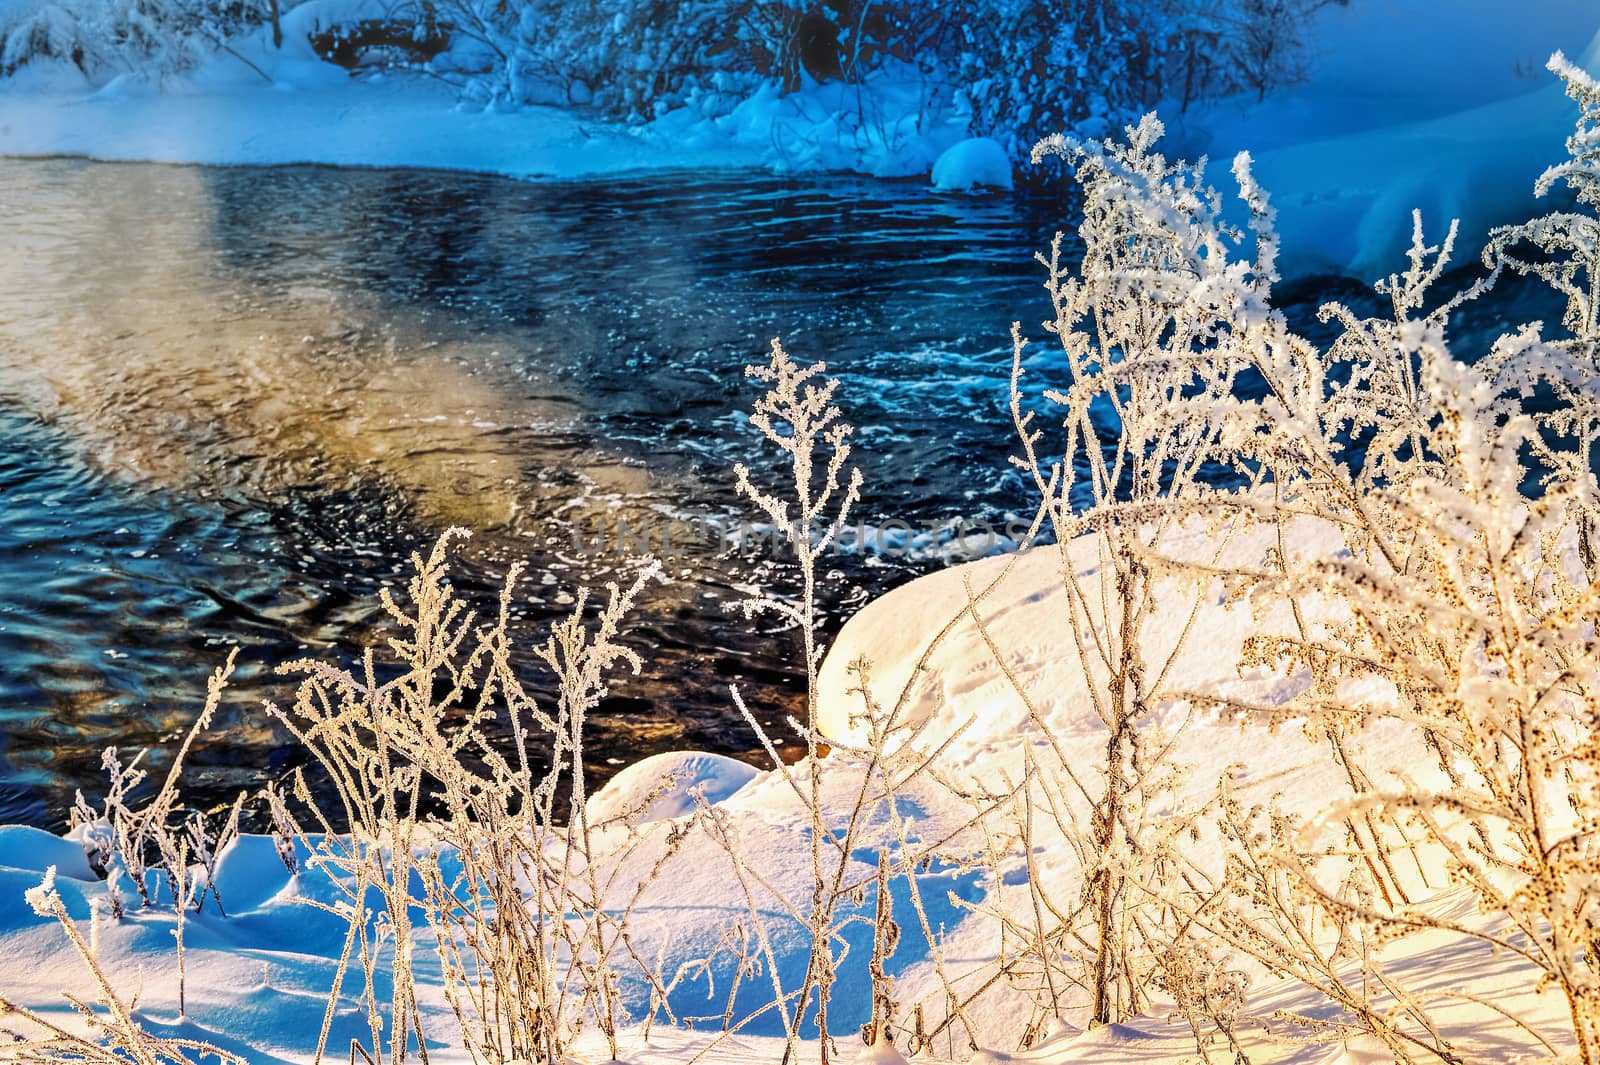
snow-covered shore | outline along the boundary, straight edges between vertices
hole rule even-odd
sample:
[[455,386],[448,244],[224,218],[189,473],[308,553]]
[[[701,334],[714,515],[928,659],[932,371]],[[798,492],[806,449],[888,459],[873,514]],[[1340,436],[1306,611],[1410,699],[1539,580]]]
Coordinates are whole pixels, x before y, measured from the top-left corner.
[[[125,995],[138,994],[137,1019],[157,1034],[204,1040],[256,1062],[309,1062],[346,933],[343,919],[306,903],[339,900],[328,878],[305,863],[291,876],[269,836],[244,836],[222,853],[215,881],[228,916],[209,906],[184,921],[186,1017],[178,1016],[179,968],[171,909],[157,905],[114,921],[104,915],[105,884],[91,872],[79,842],[16,826],[0,829],[0,901],[0,955],[7,959],[0,996],[67,1022],[71,1014],[61,991],[85,986],[83,964],[53,921],[31,912],[21,899],[51,867],[67,910],[93,937],[101,964]],[[823,670],[822,719],[844,729],[861,696],[846,689],[844,663],[859,656],[872,660],[873,688],[886,703],[911,679],[908,720],[929,719],[920,742],[932,749],[960,730],[939,764],[948,777],[992,784],[1019,771],[1026,748],[1045,744],[966,610],[969,593],[1002,578],[978,607],[1013,676],[1037,698],[1038,715],[1072,759],[1091,766],[1105,735],[1077,689],[1056,549],[1047,546],[1018,557],[986,559],[920,578],[869,606],[848,623]],[[619,899],[649,881],[631,916],[635,952],[689,975],[667,996],[677,1017],[710,1017],[715,1030],[738,963],[718,946],[743,921],[759,919],[766,927],[779,980],[794,987],[805,972],[808,940],[789,906],[810,892],[809,814],[781,773],[760,772],[714,755],[663,755],[622,776],[589,800],[595,823],[650,798],[645,846],[631,853],[613,889]],[[1277,730],[1201,718],[1185,726],[1176,759],[1194,766],[1195,798],[1230,769],[1240,795],[1315,816],[1338,787],[1336,766],[1293,725]],[[1009,1058],[1028,1015],[1028,998],[1002,982],[967,1007],[994,1062],[1180,1062],[1194,1050],[1189,1029],[1160,1004],[1135,1021],[1083,1033],[1062,1024],[1030,1050]],[[988,912],[1025,884],[1029,870],[1015,863],[987,871],[933,862],[917,878],[944,965],[969,987],[991,974],[1001,931]],[[1417,990],[1493,994],[1499,1006],[1559,1032],[1558,996],[1534,996],[1527,971],[1479,943],[1424,935],[1406,939],[1386,957],[1392,971],[1413,977]],[[1259,617],[1216,596],[1201,607],[1179,685],[1269,705],[1288,699],[1298,685],[1280,675],[1232,670],[1243,637],[1291,624],[1284,609]],[[782,1054],[777,1019],[768,1013],[729,1040],[661,1024],[622,1033],[623,1059],[635,1063],[687,1061],[710,1040],[717,1044],[706,1061],[771,1062]],[[948,790],[919,783],[899,798],[912,823],[876,820],[858,842],[858,873],[870,882],[874,847],[907,830],[911,841],[943,839],[967,822],[972,810]],[[903,1002],[939,998],[934,955],[898,880],[890,885],[903,938],[888,967]],[[1252,1061],[1299,1064],[1380,1060],[1363,1039],[1308,1043],[1262,1026],[1242,1033]],[[1469,1060],[1501,1060],[1518,1038],[1509,1021],[1464,1004],[1437,1013]],[[865,961],[872,927],[856,923],[842,933],[857,952],[833,990],[838,1031],[866,1021],[872,995]],[[453,1023],[418,929],[419,996],[435,1062],[465,1060],[449,1034]],[[691,788],[720,813],[758,888],[753,897],[709,833],[667,843],[694,806]],[[1314,1015],[1325,1006],[1306,988],[1260,978],[1250,992],[1251,1016]],[[824,759],[825,805],[834,819],[847,816],[861,777],[846,762]],[[1366,756],[1380,765],[1415,762],[1406,730],[1382,727],[1365,735]],[[1037,876],[1073,877],[1066,849],[1046,832],[1035,841]],[[334,1046],[367,1033],[351,984],[335,1019]],[[1236,542],[1227,557],[1237,564],[1259,561],[1274,539],[1263,529]],[[735,995],[734,1018],[757,1011],[772,993],[764,974]],[[1187,619],[1178,611],[1155,619],[1150,647],[1174,645]],[[622,997],[641,1018],[650,994],[640,975],[622,971]],[[1308,526],[1294,548],[1309,553],[1336,551],[1335,538]],[[1452,913],[1464,904],[1460,893],[1441,889],[1422,904]],[[1091,593],[1098,579],[1086,543],[1073,557]],[[935,1056],[964,1060],[971,1048],[954,1039]],[[607,1059],[597,1037],[575,1061]],[[658,791],[664,772],[679,773],[671,793]],[[925,648],[951,619],[956,622],[925,658]],[[1189,547],[1204,551],[1208,540],[1197,533]],[[873,903],[863,897],[855,910],[870,915]]]
[[618,127],[587,122],[564,110],[540,106],[509,113],[459,112],[449,86],[405,77],[353,80],[329,68],[338,80],[307,79],[307,83],[160,94],[120,85],[85,96],[0,92],[0,153],[35,156],[68,155],[104,160],[177,162],[210,165],[267,165],[305,163],[388,168],[454,169],[522,177],[571,178],[662,168],[752,168],[761,165],[762,153],[732,142],[695,151],[682,146],[670,156],[659,140]]

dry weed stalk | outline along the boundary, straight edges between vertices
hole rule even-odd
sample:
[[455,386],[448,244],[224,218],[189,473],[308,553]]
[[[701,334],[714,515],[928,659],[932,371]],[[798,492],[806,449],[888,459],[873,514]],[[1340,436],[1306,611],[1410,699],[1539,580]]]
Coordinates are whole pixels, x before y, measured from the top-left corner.
[[[626,921],[652,877],[635,884],[629,899],[614,899],[615,878],[645,838],[634,832],[604,850],[587,814],[583,741],[584,718],[604,696],[608,679],[618,666],[638,671],[638,656],[618,642],[626,612],[657,569],[647,566],[626,589],[615,586],[591,622],[586,594],[534,652],[559,682],[556,705],[546,710],[527,692],[513,667],[509,627],[511,596],[519,569],[507,575],[497,620],[482,627],[448,584],[446,551],[454,529],[423,559],[416,556],[405,607],[385,594],[385,606],[403,633],[389,642],[396,663],[381,665],[370,650],[357,673],[310,661],[285,667],[303,678],[293,711],[277,714],[315,757],[336,788],[351,832],[335,836],[320,813],[312,813],[325,832],[313,838],[288,821],[279,833],[296,835],[311,860],[345,885],[351,932],[345,948],[363,967],[374,1062],[386,1059],[379,1037],[387,1016],[389,1062],[427,1056],[416,997],[412,912],[420,909],[431,935],[445,994],[473,1060],[559,1062],[589,1024],[599,1028],[614,1054],[620,1013],[614,965],[626,955],[665,1000],[658,974],[632,948]],[[393,968],[393,990],[385,1011],[375,1001],[373,975],[379,964]],[[384,901],[379,921],[369,922],[363,901],[369,887]],[[668,839],[656,871],[684,839],[681,832]],[[509,735],[509,753],[491,737],[491,728]]]
[[[818,562],[842,530],[861,491],[860,472],[849,467],[851,429],[833,402],[837,387],[821,363],[801,367],[774,339],[768,365],[748,367],[747,375],[768,387],[756,402],[751,421],[788,459],[788,484],[773,492],[756,487],[743,463],[736,466],[737,488],[777,525],[794,554],[801,578],[794,601],[765,593],[743,603],[747,616],[773,612],[799,628],[808,683],[806,720],[788,722],[807,750],[799,775],[779,757],[776,745],[734,688],[733,700],[810,821],[811,893],[806,905],[785,902],[803,921],[811,938],[807,968],[798,990],[777,994],[776,1006],[794,1000],[794,1014],[785,1013],[786,1062],[798,1055],[801,1021],[814,1003],[822,1062],[834,1060],[835,1050],[828,1021],[833,985],[850,949],[843,933],[854,924],[872,925],[876,935],[884,929],[876,917],[859,912],[874,875],[853,857],[882,821],[892,828],[893,853],[884,852],[885,894],[889,877],[905,876],[909,901],[920,922],[943,984],[955,995],[918,884],[918,875],[951,841],[945,838],[931,843],[913,838],[900,812],[897,798],[924,781],[940,786],[933,771],[938,756],[918,749],[922,726],[903,723],[906,694],[887,710],[872,695],[867,661],[857,660],[849,666],[861,704],[849,722],[864,738],[859,744],[823,734],[818,725],[817,675],[823,649],[818,645]],[[719,836],[743,883],[751,883],[751,869],[736,855],[737,841],[725,833]],[[890,1030],[893,1002],[874,1003],[873,1032]],[[874,973],[874,986],[887,996],[887,975]],[[830,797],[829,784],[842,788],[841,798]]]
[[[139,765],[146,752],[141,752],[123,766],[114,747],[103,752],[102,763],[110,782],[100,810],[96,812],[79,791],[69,819],[71,830],[81,841],[91,867],[108,882],[107,897],[114,916],[121,916],[125,904],[120,890],[123,880],[130,882],[144,908],[157,905],[163,877],[173,906],[192,898],[197,910],[203,907],[208,892],[221,912],[222,900],[215,882],[215,857],[237,836],[243,796],[220,826],[214,831],[204,814],[195,810],[182,825],[177,824],[178,787],[189,753],[199,734],[210,727],[238,655],[236,647],[209,678],[204,706],[178,750],[159,790],[147,801],[138,805],[136,795],[149,773]],[[192,882],[189,858],[194,857],[201,866],[198,882]]]

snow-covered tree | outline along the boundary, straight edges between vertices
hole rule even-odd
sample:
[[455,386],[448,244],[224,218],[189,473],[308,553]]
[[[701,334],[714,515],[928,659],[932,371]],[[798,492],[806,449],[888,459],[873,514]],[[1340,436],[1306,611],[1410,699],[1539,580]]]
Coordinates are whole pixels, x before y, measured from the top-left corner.
[[119,74],[159,77],[188,70],[211,55],[234,33],[271,20],[276,9],[270,0],[41,0],[9,9],[9,16],[0,17],[0,77],[34,60],[46,58],[71,61],[87,74],[107,76]]

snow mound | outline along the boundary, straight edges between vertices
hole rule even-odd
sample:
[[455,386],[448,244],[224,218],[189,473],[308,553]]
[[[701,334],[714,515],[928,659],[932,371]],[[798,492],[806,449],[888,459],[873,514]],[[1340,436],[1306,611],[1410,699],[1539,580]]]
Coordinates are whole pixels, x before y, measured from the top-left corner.
[[88,864],[82,847],[77,843],[31,827],[16,825],[0,826],[0,868],[39,873],[53,867],[63,876],[86,881],[96,879]]
[[[858,657],[867,659],[872,696],[886,709],[900,706],[898,723],[922,727],[918,744],[933,749],[945,743],[944,764],[991,780],[1020,767],[1026,745],[1044,745],[1041,722],[1067,754],[1091,765],[1103,752],[1104,731],[1094,714],[1072,631],[1061,572],[1063,551],[1051,545],[954,566],[901,585],[866,605],[844,625],[820,668],[818,718],[823,734],[850,743],[864,739],[858,716],[861,699],[847,665]],[[1200,607],[1191,630],[1206,638],[1185,637],[1186,611],[1175,610],[1153,619],[1144,634],[1147,653],[1156,661],[1179,649],[1171,668],[1187,691],[1242,699],[1257,705],[1280,705],[1295,695],[1306,680],[1258,668],[1238,669],[1243,641],[1252,634],[1291,631],[1295,617],[1285,603],[1261,610],[1229,602],[1219,585]],[[1293,779],[1295,798],[1323,795],[1340,784],[1337,772],[1312,757],[1312,749],[1290,729],[1278,734],[1212,721],[1186,729],[1178,759],[1205,768],[1196,779],[1214,783],[1212,772],[1237,761],[1266,768],[1252,782],[1270,791]],[[1267,555],[1274,534],[1266,527],[1236,534],[1219,564],[1242,566]],[[1071,543],[1066,555],[1087,595],[1097,596],[1102,574],[1092,537]],[[1296,549],[1328,558],[1343,550],[1334,530],[1305,520],[1295,528]],[[1175,558],[1204,558],[1216,543],[1202,527],[1175,534],[1163,547]],[[1161,727],[1180,725],[1190,708],[1177,699],[1158,714]],[[1375,748],[1400,740],[1401,730],[1375,727],[1369,739]],[[1345,694],[1352,699],[1379,694],[1353,683]],[[1006,656],[1003,669],[989,648],[984,629]],[[980,628],[969,615],[969,587],[984,625]],[[1040,721],[1034,722],[1016,687],[1027,693]],[[1325,608],[1307,600],[1300,607],[1307,617]]]
[[931,177],[933,186],[942,191],[966,191],[981,187],[1009,190],[1013,188],[1013,174],[1011,162],[1004,149],[997,141],[984,137],[975,137],[960,141],[943,152],[934,164]]
[[597,825],[628,816],[642,808],[646,809],[640,822],[658,821],[687,815],[694,810],[693,792],[698,791],[708,804],[717,804],[732,796],[759,774],[756,769],[735,759],[707,752],[683,751],[654,755],[627,767],[589,798],[585,808],[590,824]]
[[[1559,83],[1537,91],[1428,121],[1402,124],[1263,152],[1257,157],[1256,176],[1275,198],[1284,253],[1292,269],[1347,271],[1363,277],[1382,276],[1400,255],[1412,210],[1421,209],[1429,234],[1442,234],[1453,219],[1460,219],[1462,247],[1480,247],[1493,227],[1518,221],[1539,211],[1531,189],[1543,169],[1560,160],[1562,140],[1571,130],[1575,110]],[[1588,68],[1596,69],[1593,56],[1586,56]]]
[[1168,155],[1212,158],[1214,180],[1226,187],[1226,164],[1241,150],[1251,151],[1257,178],[1277,209],[1284,272],[1289,275],[1329,271],[1367,278],[1384,277],[1404,253],[1413,208],[1422,210],[1430,237],[1442,235],[1452,218],[1461,218],[1460,248],[1476,248],[1493,226],[1520,221],[1538,209],[1531,188],[1544,168],[1562,158],[1561,142],[1571,132],[1576,109],[1543,63],[1558,48],[1591,73],[1600,70],[1600,15],[1583,0],[1556,0],[1518,7],[1493,0],[1461,0],[1442,18],[1438,5],[1420,0],[1374,0],[1350,5],[1329,5],[1317,16],[1315,50],[1305,83],[1256,100],[1236,97],[1213,101],[1181,113],[1168,103],[1159,108],[1172,138],[1163,146]]

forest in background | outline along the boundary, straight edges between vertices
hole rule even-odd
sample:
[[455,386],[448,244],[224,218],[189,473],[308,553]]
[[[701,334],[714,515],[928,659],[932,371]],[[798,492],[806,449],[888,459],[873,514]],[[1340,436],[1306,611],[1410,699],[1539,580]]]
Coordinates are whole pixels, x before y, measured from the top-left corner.
[[[1066,129],[1103,137],[1164,100],[1186,109],[1194,101],[1242,93],[1259,98],[1304,76],[1309,21],[1318,8],[1347,0],[1161,0],[1151,4],[1136,0],[962,0],[938,4],[860,0],[569,0],[313,0],[297,6],[278,0],[7,0],[0,4],[0,78],[45,59],[67,60],[95,80],[126,74],[157,80],[190,70],[220,50],[250,61],[232,43],[250,34],[268,34],[277,48],[299,35],[326,61],[355,71],[410,70],[451,83],[469,106],[504,109],[535,103],[555,104],[635,124],[683,107],[708,115],[725,114],[765,87],[785,93],[819,81],[857,87],[885,80],[913,92],[918,124],[954,110],[968,115],[971,134],[996,139],[1014,159],[1041,137]],[[899,121],[864,91],[855,98],[862,123]]]

